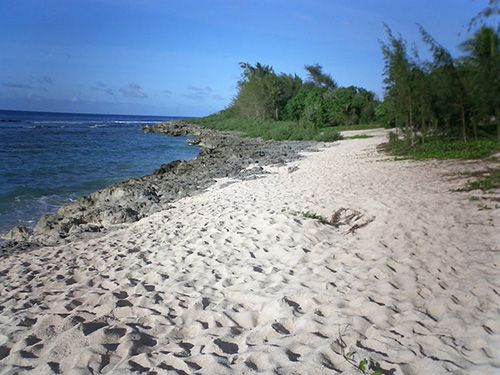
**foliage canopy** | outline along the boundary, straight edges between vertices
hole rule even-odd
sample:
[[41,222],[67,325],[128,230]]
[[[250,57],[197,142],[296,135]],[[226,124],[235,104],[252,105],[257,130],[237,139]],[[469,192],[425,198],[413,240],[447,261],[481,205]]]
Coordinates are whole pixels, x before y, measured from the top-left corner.
[[238,83],[238,93],[228,110],[234,117],[250,118],[259,120],[294,121],[303,126],[308,126],[320,128],[343,124],[348,125],[371,122],[375,120],[375,109],[379,104],[373,93],[363,88],[353,86],[347,87],[338,87],[331,75],[324,72],[319,64],[304,66],[308,77],[305,82],[297,74],[276,73],[271,66],[258,63],[254,65],[247,63],[239,63],[242,70],[241,78]]

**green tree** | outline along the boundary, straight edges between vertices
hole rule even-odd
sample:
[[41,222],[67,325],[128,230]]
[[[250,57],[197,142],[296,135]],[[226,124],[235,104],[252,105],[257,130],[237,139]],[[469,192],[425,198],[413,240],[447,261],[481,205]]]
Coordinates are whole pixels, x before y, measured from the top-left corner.
[[401,36],[395,36],[390,28],[386,24],[386,30],[389,40],[387,44],[382,42],[382,50],[384,58],[384,79],[386,95],[391,103],[391,107],[393,111],[393,116],[396,125],[403,128],[407,140],[414,144],[415,138],[414,118],[415,105],[414,88],[415,84],[414,77],[414,65],[408,56],[406,43]]
[[271,66],[258,63],[254,65],[247,63],[240,63],[240,67],[243,69],[241,78],[238,84],[238,93],[232,105],[236,113],[243,117],[250,117],[263,120],[268,119],[279,120],[282,116],[282,112],[288,101],[299,91],[302,86],[302,80],[296,75],[280,74],[276,74]]
[[343,124],[357,124],[362,119],[368,121],[374,117],[375,100],[372,92],[359,87],[338,88],[329,74],[323,72],[319,64],[307,66],[308,78],[305,84],[301,78],[296,75],[282,73],[277,74],[271,66],[258,63],[254,65],[247,63],[239,63],[242,70],[241,78],[238,82],[238,92],[226,114],[230,114],[236,117],[252,118],[260,120],[293,120],[305,126],[322,127]]
[[451,107],[449,114],[453,117],[453,110],[458,111],[461,131],[461,135],[464,141],[467,141],[467,115],[466,111],[467,103],[467,94],[464,81],[464,75],[460,73],[459,69],[456,62],[449,51],[440,44],[419,24],[419,30],[423,40],[428,45],[433,57],[433,65],[437,72],[437,84],[443,88],[448,95],[447,102]]
[[468,71],[471,77],[470,86],[471,95],[473,99],[473,110],[476,124],[476,122],[487,127],[496,121],[497,137],[500,138],[500,41],[499,32],[490,27],[483,27],[476,32],[473,37],[461,44],[461,48],[467,54],[464,60],[465,65],[469,65]]
[[299,122],[299,121],[303,116],[304,111],[306,104],[306,99],[308,95],[312,88],[307,86],[302,86],[298,92],[289,100],[285,106],[283,115],[285,120],[295,121]]
[[305,98],[304,105],[304,109],[301,118],[302,121],[307,124],[316,127],[324,127],[328,125],[328,119],[327,114],[326,103],[324,97],[324,89],[316,87],[309,91]]

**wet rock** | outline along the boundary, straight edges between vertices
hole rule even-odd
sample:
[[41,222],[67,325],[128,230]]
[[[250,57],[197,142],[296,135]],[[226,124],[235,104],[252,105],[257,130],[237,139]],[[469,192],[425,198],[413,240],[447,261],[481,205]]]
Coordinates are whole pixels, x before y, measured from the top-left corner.
[[23,226],[16,226],[0,238],[6,240],[19,242],[23,242],[28,240],[32,233],[27,227]]

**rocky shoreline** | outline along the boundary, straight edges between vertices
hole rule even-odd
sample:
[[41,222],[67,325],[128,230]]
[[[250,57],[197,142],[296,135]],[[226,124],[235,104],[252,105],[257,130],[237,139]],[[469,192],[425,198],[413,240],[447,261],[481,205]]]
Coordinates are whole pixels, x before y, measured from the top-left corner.
[[126,223],[132,223],[159,211],[167,209],[175,200],[201,192],[213,183],[217,178],[228,177],[243,179],[254,178],[258,175],[265,173],[261,166],[284,163],[300,158],[300,152],[317,148],[317,142],[287,142],[265,141],[258,139],[245,138],[233,132],[220,132],[185,123],[175,122],[169,122],[144,127],[143,131],[171,136],[191,136],[189,142],[200,147],[200,155],[193,161],[174,161],[160,166],[153,174],[120,182],[101,190],[80,198],[76,201],[60,208],[56,213],[42,216],[32,231],[22,226],[11,229],[4,237],[7,241],[0,248],[0,256],[23,250],[67,243],[75,240],[99,236]]

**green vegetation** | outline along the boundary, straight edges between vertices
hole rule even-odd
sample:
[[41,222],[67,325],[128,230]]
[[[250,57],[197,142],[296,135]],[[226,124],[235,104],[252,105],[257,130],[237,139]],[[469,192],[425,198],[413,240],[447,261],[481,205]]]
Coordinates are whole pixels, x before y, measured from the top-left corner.
[[252,118],[230,117],[225,118],[220,115],[213,115],[205,118],[192,120],[192,122],[214,129],[225,131],[240,131],[244,136],[253,137],[260,137],[266,140],[276,140],[280,141],[285,140],[311,140],[327,142],[331,142],[342,139],[340,133],[333,128],[317,128],[303,125],[290,121],[260,120]]
[[358,360],[355,359],[356,353],[355,351],[344,354],[346,361],[358,369],[361,374],[374,375],[383,375],[383,370],[381,370],[380,365],[375,361],[371,358],[362,358]]
[[[422,39],[428,47],[432,57],[431,61],[423,61],[418,57],[418,52],[408,53],[406,41],[387,27],[388,43],[382,43],[385,66],[384,72],[386,93],[384,103],[377,108],[378,114],[386,126],[400,128],[402,140],[392,138],[388,149],[395,154],[415,158],[482,158],[499,149],[499,143],[492,140],[500,138],[500,28],[496,29],[482,25],[472,36],[459,45],[464,54],[456,59],[420,25],[419,29]],[[471,26],[479,20],[494,14],[500,14],[499,0],[490,0],[488,7],[471,21]]]
[[318,220],[320,223],[325,224],[330,224],[330,221],[328,220],[324,217],[313,212],[307,211],[302,213],[303,218],[307,219],[311,219]]
[[[370,357],[371,358],[360,357],[356,350],[346,352],[347,345],[343,338],[342,334],[339,328],[339,334],[336,340],[336,344],[340,347],[342,354],[347,363],[351,365],[356,369],[362,374],[371,375],[382,375],[386,372],[380,367],[380,364]],[[348,326],[344,329],[348,330]],[[359,342],[358,340],[357,346]]]
[[319,64],[305,66],[308,76],[305,82],[296,74],[275,73],[272,67],[258,63],[254,65],[247,63],[240,63],[242,70],[242,77],[238,83],[238,93],[231,106],[225,113],[231,117],[250,118],[261,120],[293,121],[300,125],[310,127],[326,127],[340,125],[350,125],[370,122],[375,119],[375,109],[378,104],[373,93],[365,89],[353,86],[339,88],[331,76],[323,72],[322,68]]
[[485,158],[500,150],[500,140],[494,139],[471,140],[466,142],[460,140],[435,137],[427,139],[425,143],[421,142],[417,143],[410,147],[405,139],[400,139],[396,136],[391,136],[387,148],[392,154],[399,157],[419,160],[432,159],[476,159]]
[[[340,87],[330,75],[318,64],[304,66],[307,76],[305,80],[296,74],[276,73],[271,65],[240,63],[242,72],[237,94],[228,109],[194,122],[216,129],[241,131],[246,136],[278,140],[305,140],[334,141],[340,139],[342,131],[377,127],[377,123],[389,128],[397,127],[403,138],[393,137],[386,149],[398,156],[421,159],[436,158],[482,158],[498,150],[500,134],[500,28],[485,27],[485,19],[500,14],[500,0],[489,0],[488,6],[471,20],[469,28],[480,26],[471,37],[459,45],[464,55],[455,57],[419,24],[419,30],[423,41],[428,47],[431,57],[429,61],[422,60],[415,49],[409,54],[406,41],[387,26],[388,42],[383,42],[385,97],[381,103],[372,92],[357,86]],[[369,137],[360,135],[351,139]]]
[[363,129],[377,127],[374,123],[376,119],[376,111],[380,103],[375,98],[374,93],[359,87],[339,87],[331,76],[323,71],[319,64],[305,66],[308,77],[305,81],[295,74],[276,73],[271,66],[258,63],[254,65],[247,63],[239,63],[243,73],[238,83],[238,93],[228,108],[213,115],[200,119],[195,119],[194,122],[214,129],[240,131],[246,136],[277,140],[301,140],[334,141],[341,139],[339,132],[345,130]]
[[478,179],[469,182],[462,188],[458,190],[462,191],[483,190],[481,191],[486,192],[495,189],[500,189],[500,170],[496,169],[498,170],[488,171],[481,174]]

